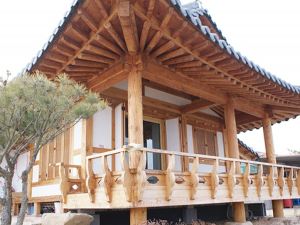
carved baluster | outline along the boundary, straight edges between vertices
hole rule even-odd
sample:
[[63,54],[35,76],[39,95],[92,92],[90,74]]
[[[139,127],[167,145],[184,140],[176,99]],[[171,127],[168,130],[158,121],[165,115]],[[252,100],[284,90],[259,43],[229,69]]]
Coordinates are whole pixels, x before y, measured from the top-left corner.
[[62,196],[63,202],[64,203],[68,202],[67,201],[67,194],[69,187],[67,176],[64,165],[64,163],[60,163],[59,166],[59,170],[60,184],[60,188]]
[[216,198],[217,188],[219,184],[219,178],[218,174],[219,162],[217,158],[214,163],[214,164],[211,175],[211,196],[214,200]]
[[175,165],[175,155],[168,155],[167,157],[168,163],[166,171],[166,199],[169,200],[171,199],[171,197],[175,183],[175,175],[173,171],[174,171]]
[[125,152],[121,152],[121,162],[123,171],[122,174],[123,185],[127,201],[130,202],[132,201],[132,197],[133,187],[132,188],[133,182],[133,178],[131,173],[130,172],[128,162],[125,154],[126,154]]
[[139,163],[137,167],[136,182],[136,186],[137,184],[135,191],[136,195],[136,199],[137,201],[141,201],[142,200],[142,196],[144,189],[144,188],[146,181],[147,178],[145,169],[146,167],[146,153],[147,152],[143,151],[142,152],[140,155],[141,159],[140,157]]
[[235,161],[231,161],[233,162],[230,162],[230,169],[227,177],[228,181],[228,185],[229,197],[232,198],[233,198],[234,193],[234,189],[236,182],[236,178],[235,174],[236,170]]
[[296,184],[298,192],[298,195],[300,195],[300,171],[298,170],[297,169],[296,176],[297,176],[296,179]]
[[280,189],[280,193],[281,197],[283,195],[283,191],[285,183],[284,176],[284,168],[282,167],[279,168],[278,179],[278,185]]
[[93,170],[92,160],[87,159],[86,164],[86,173],[87,171],[86,185],[89,196],[91,202],[95,202],[95,197],[96,181],[95,176]]
[[294,172],[292,167],[290,170],[289,176],[287,180],[288,190],[289,188],[290,195],[292,195],[294,182],[293,180],[294,174],[293,176]]
[[269,192],[270,196],[273,196],[273,192],[275,183],[275,173],[274,168],[272,165],[269,169],[269,174],[267,178],[268,182]]
[[244,194],[247,199],[249,191],[250,179],[249,177],[250,173],[250,164],[248,163],[246,163],[245,171],[243,175],[243,180]]
[[112,190],[111,190],[113,183],[113,179],[112,174],[108,166],[107,156],[102,156],[101,159],[102,172],[104,173],[103,179],[104,189],[106,196],[108,202],[111,202],[112,194]]
[[258,166],[258,171],[256,177],[256,181],[257,193],[260,198],[261,196],[261,192],[263,184],[263,166],[261,165]]
[[191,199],[194,200],[197,193],[197,189],[199,182],[199,177],[197,173],[199,165],[199,159],[200,158],[197,157],[193,158],[193,162],[192,167],[190,172],[191,174]]

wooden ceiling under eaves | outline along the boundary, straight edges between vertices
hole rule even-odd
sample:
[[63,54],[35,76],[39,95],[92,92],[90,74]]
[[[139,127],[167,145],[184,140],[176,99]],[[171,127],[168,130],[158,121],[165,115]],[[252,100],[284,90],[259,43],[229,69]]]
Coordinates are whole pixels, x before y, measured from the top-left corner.
[[[138,52],[161,67],[166,68],[171,72],[175,80],[178,75],[188,78],[188,81],[200,87],[205,86],[209,89],[219,93],[245,99],[259,107],[268,108],[272,113],[272,119],[274,123],[294,117],[300,114],[300,95],[289,90],[279,85],[237,60],[209,39],[202,33],[186,18],[172,6],[169,0],[137,0],[128,5],[128,1],[102,0],[80,1],[73,7],[72,11],[47,48],[29,71],[39,70],[45,73],[52,79],[56,74],[64,72],[77,81],[89,85],[94,81],[101,78],[106,79],[106,71],[112,69],[118,73],[123,67],[122,63],[126,54]],[[238,126],[239,131],[244,131],[255,128],[261,127],[260,118],[248,116],[240,112],[237,116],[237,120],[242,121]],[[223,116],[223,109],[221,105],[211,107],[216,112]],[[168,86],[167,82],[158,82],[158,84]],[[129,17],[121,16],[129,12]],[[206,17],[202,22],[209,23]],[[148,80],[148,76],[146,72],[144,78]],[[213,26],[205,24],[215,30]],[[162,75],[156,74],[157,78]]]

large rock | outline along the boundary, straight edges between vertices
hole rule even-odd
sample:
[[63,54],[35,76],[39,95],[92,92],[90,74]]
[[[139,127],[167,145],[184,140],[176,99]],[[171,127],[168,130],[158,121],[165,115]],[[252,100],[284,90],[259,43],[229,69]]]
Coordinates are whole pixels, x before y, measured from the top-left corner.
[[52,213],[47,213],[42,215],[42,225],[89,225],[92,223],[93,219],[93,217],[87,214],[81,213],[66,213],[62,214]]

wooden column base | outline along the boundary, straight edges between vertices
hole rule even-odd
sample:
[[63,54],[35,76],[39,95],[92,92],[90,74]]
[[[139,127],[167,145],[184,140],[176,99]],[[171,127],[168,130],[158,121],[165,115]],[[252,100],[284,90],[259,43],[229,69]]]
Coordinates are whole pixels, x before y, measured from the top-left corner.
[[244,223],[246,222],[245,207],[244,202],[234,202],[236,203],[232,203],[232,209],[233,221],[239,223]]
[[284,209],[283,204],[283,200],[272,200],[273,213],[273,217],[280,218],[280,217],[284,217],[284,212],[283,207]]
[[130,210],[130,225],[139,225],[144,224],[147,220],[147,208],[133,208],[131,209]]

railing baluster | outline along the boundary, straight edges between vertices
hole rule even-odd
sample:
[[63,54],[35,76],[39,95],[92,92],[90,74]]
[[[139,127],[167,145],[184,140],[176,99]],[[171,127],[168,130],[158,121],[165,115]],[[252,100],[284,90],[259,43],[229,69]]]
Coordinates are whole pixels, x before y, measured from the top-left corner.
[[166,198],[168,201],[171,200],[171,196],[173,192],[173,190],[175,183],[175,175],[173,171],[174,171],[175,165],[175,156],[174,154],[170,154],[167,156],[168,166],[167,164],[166,177]]
[[88,159],[87,158],[86,165],[86,173],[87,171],[86,185],[89,196],[91,202],[95,202],[95,197],[96,181],[95,176],[93,170],[92,160]]
[[130,202],[132,201],[132,193],[133,189],[132,187],[133,181],[133,177],[129,170],[129,166],[126,157],[125,152],[121,152],[121,162],[123,171],[122,173],[122,177],[123,185],[127,201]]
[[269,192],[270,196],[273,196],[273,192],[275,183],[275,179],[274,172],[275,174],[274,168],[272,165],[269,169],[269,173],[267,178],[268,182]]
[[247,199],[249,191],[250,179],[249,177],[250,173],[250,164],[248,163],[246,163],[245,171],[243,175],[243,183],[244,191],[244,195]]
[[60,188],[62,196],[63,203],[66,203],[67,201],[67,194],[69,189],[68,178],[68,173],[66,173],[64,165],[64,163],[60,163],[59,166],[59,170],[60,184]]
[[228,185],[229,197],[232,198],[233,198],[234,194],[234,189],[236,182],[236,168],[235,161],[231,161],[233,162],[230,162],[230,171],[229,171],[227,179],[228,179]]
[[197,173],[198,171],[199,163],[199,159],[198,157],[194,157],[193,160],[193,162],[191,170],[191,199],[194,200],[197,193],[197,188],[199,184],[199,177]]
[[111,189],[113,184],[113,180],[111,172],[108,166],[107,156],[102,156],[101,159],[101,163],[103,175],[103,179],[104,189],[106,196],[108,202],[111,202],[112,194],[112,193]]
[[290,171],[287,181],[287,184],[289,189],[290,195],[292,195],[294,182],[293,179],[294,175],[293,177],[294,170],[293,172],[293,168],[291,168]]
[[219,161],[217,158],[214,163],[214,164],[211,175],[211,196],[214,200],[216,198],[217,190],[217,188],[219,184],[219,178],[218,173],[219,165]]
[[278,179],[278,185],[280,189],[280,195],[283,196],[283,191],[285,183],[284,176],[284,168],[282,167],[279,168]]
[[257,193],[260,198],[261,196],[261,192],[263,184],[263,166],[261,165],[258,166],[258,171],[256,177],[256,181]]
[[297,176],[296,179],[296,184],[298,192],[298,195],[300,195],[300,170],[297,170],[296,175]]

